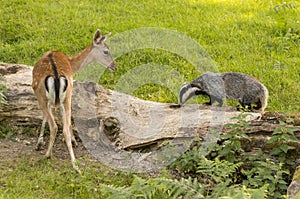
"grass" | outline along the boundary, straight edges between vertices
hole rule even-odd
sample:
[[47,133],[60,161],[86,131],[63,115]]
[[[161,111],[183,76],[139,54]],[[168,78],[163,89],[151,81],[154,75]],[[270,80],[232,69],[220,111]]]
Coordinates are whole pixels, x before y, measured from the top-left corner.
[[[186,36],[198,43],[211,57],[215,64],[218,71],[234,71],[243,72],[256,77],[268,87],[270,94],[268,110],[295,113],[299,111],[298,97],[300,93],[299,80],[300,69],[299,42],[299,5],[292,1],[286,3],[291,7],[284,7],[281,1],[253,1],[245,2],[233,0],[229,1],[215,0],[208,1],[186,0],[160,1],[150,2],[138,0],[122,2],[117,0],[111,1],[41,1],[16,1],[1,1],[2,7],[0,11],[1,17],[1,40],[0,61],[33,65],[45,51],[52,49],[59,50],[71,55],[77,53],[91,42],[93,32],[99,27],[103,32],[112,32],[113,36],[123,34],[127,31],[148,27],[175,31],[180,35]],[[107,87],[114,89],[120,78],[132,69],[143,64],[156,63],[162,66],[169,66],[179,73],[181,77],[176,76],[172,80],[177,81],[177,93],[158,82],[154,84],[146,82],[135,90],[134,95],[149,100],[165,102],[176,102],[178,91],[184,81],[190,81],[200,75],[200,71],[195,69],[195,64],[189,62],[180,52],[171,52],[167,49],[150,48],[146,49],[137,49],[119,54],[123,50],[118,48],[118,42],[112,37],[109,43],[114,54],[117,55],[116,62],[119,70],[111,74],[105,70],[102,74],[99,82]],[[165,39],[177,48],[187,45],[179,37],[174,40]],[[127,42],[135,40],[136,35],[131,35]],[[161,39],[153,36],[151,42]]]
[[[200,75],[204,70],[213,68],[220,72],[231,71],[242,72],[254,76],[266,85],[270,92],[269,105],[266,111],[279,111],[287,113],[297,113],[300,109],[299,97],[300,93],[300,55],[299,47],[300,41],[299,2],[288,1],[286,5],[293,5],[289,7],[285,6],[281,0],[245,1],[232,0],[228,1],[222,0],[160,0],[154,1],[136,0],[128,1],[114,0],[110,1],[82,0],[64,0],[58,1],[36,0],[0,0],[1,5],[0,12],[0,62],[33,65],[48,49],[59,50],[69,55],[74,55],[91,43],[93,34],[98,28],[105,33],[112,32],[112,36],[108,41],[116,60],[119,69],[113,73],[99,69],[94,65],[86,73],[82,72],[75,78],[87,80],[92,73],[99,74],[92,78],[106,87],[131,94],[144,99],[163,102],[176,102],[178,91],[184,81],[190,81]],[[111,170],[96,163],[92,163],[86,160],[86,171],[83,176],[78,176],[70,170],[69,162],[42,161],[25,157],[22,160],[6,164],[14,167],[0,169],[0,198],[101,198],[98,188],[99,183],[113,184],[117,186],[124,186],[130,184],[132,180],[132,175]],[[139,38],[136,32],[141,32],[142,28],[152,28],[160,30],[159,34],[146,34]],[[205,52],[212,58],[200,63],[195,62],[188,56],[204,53],[201,57],[206,57]],[[121,48],[136,41],[135,45],[146,48],[131,48],[128,52]],[[194,48],[186,41],[195,41],[202,49]],[[117,36],[128,35],[119,41]],[[198,98],[198,102],[202,103],[205,98]],[[167,38],[162,34],[168,32]],[[199,70],[198,64],[203,71]]]
[[40,159],[35,157],[25,156],[16,162],[5,162],[6,165],[15,165],[10,168],[1,168],[0,175],[1,173],[0,188],[0,198],[101,198],[101,193],[99,189],[99,183],[108,184],[113,184],[117,186],[122,186],[129,185],[132,181],[132,174],[123,173],[118,171],[114,171],[106,167],[102,166],[87,159],[83,159],[79,160],[86,166],[83,166],[84,170],[83,174],[79,175],[75,172],[70,170],[70,164],[69,160],[63,161]]

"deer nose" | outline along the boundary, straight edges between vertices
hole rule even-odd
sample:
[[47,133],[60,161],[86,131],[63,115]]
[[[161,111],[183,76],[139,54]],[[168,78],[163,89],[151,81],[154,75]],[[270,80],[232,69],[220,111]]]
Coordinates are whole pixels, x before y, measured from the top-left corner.
[[109,67],[109,70],[114,71],[118,68],[117,67],[115,63],[113,62],[109,65],[108,69]]

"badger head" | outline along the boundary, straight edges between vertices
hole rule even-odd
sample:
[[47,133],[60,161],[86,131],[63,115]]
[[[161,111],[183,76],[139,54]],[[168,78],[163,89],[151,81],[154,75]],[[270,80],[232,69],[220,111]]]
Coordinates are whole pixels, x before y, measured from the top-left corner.
[[178,100],[178,104],[181,106],[183,104],[192,97],[196,95],[197,95],[200,90],[199,88],[195,87],[194,87],[190,84],[185,84],[180,90]]

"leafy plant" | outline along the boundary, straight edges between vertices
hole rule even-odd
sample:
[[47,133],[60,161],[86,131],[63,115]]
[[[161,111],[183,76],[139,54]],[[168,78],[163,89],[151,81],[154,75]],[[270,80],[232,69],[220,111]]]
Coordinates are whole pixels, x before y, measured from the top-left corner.
[[104,197],[113,199],[144,198],[180,198],[204,198],[203,194],[202,196],[203,189],[202,185],[198,183],[197,179],[193,178],[186,179],[182,178],[180,181],[176,180],[164,178],[157,178],[146,180],[136,176],[135,177],[130,187],[116,187],[103,184],[100,184],[100,188],[104,194]]
[[[6,85],[0,85],[0,111],[1,109],[1,105],[6,104],[7,104],[5,93],[6,93],[7,89]],[[1,78],[1,74],[0,76]]]
[[235,182],[236,184],[238,170],[243,164],[242,162],[236,163],[232,163],[225,160],[218,160],[220,159],[216,158],[213,160],[209,160],[204,157],[202,157],[198,165],[197,172],[199,181],[203,183],[203,184],[207,184],[210,186],[206,186],[206,191],[208,196],[209,195],[213,198],[217,198],[227,192],[229,186],[234,184]]
[[217,158],[214,160],[208,160],[207,158],[203,157],[200,161],[198,165],[196,173],[200,174],[205,175],[205,177],[211,178],[215,183],[222,183],[227,181],[231,184],[234,180],[234,175],[237,171],[243,164],[242,162],[236,163],[232,163],[225,160],[220,160]]
[[263,199],[269,197],[267,196],[268,190],[268,185],[265,185],[258,189],[250,189],[245,186],[244,185],[241,189],[233,188],[229,188],[229,190],[227,192],[227,196],[223,196],[218,198],[221,199]]
[[250,188],[259,188],[263,186],[268,185],[268,196],[272,198],[281,198],[283,193],[285,193],[287,186],[286,176],[289,175],[289,171],[284,168],[282,163],[277,164],[269,159],[264,160],[266,161],[259,160],[255,160],[253,157],[252,161],[247,162],[252,166],[248,165],[248,169],[243,168],[242,173],[246,178],[247,179],[243,180],[242,184]]
[[[244,196],[244,198],[251,198],[249,189],[261,190],[259,193],[270,198],[281,198],[284,193],[286,192],[289,175],[289,171],[285,168],[283,163],[279,163],[274,160],[271,160],[262,150],[258,150],[257,155],[247,155],[247,152],[243,148],[242,144],[249,140],[249,138],[244,131],[250,128],[249,123],[245,120],[246,114],[241,114],[236,118],[236,123],[225,125],[230,131],[226,134],[219,135],[218,141],[207,148],[211,151],[205,154],[202,148],[200,139],[197,139],[195,147],[188,151],[173,165],[176,170],[180,171],[183,177],[190,176],[196,177],[201,184],[206,184],[204,193],[210,197],[215,198],[224,196],[224,193],[230,193],[229,190],[238,185],[244,185],[247,191],[240,188],[238,193],[233,192],[231,196]],[[276,140],[279,148],[284,142],[291,142],[291,140],[295,140],[293,133],[296,129],[281,123],[281,127],[276,132],[274,140]],[[283,150],[281,152],[285,154]]]
[[15,135],[17,131],[16,128],[17,127],[14,127],[8,124],[7,123],[4,119],[3,121],[0,117],[0,140],[2,139],[6,139],[10,138],[14,135]]
[[285,162],[287,154],[288,155],[289,150],[293,150],[296,148],[291,144],[295,143],[299,143],[299,139],[294,135],[294,132],[298,130],[297,128],[290,126],[288,126],[289,123],[293,123],[293,119],[289,119],[285,122],[281,121],[279,122],[280,127],[274,130],[273,134],[271,138],[268,142],[270,144],[274,145],[273,149],[270,151],[271,155],[278,156],[280,162]]
[[238,121],[235,123],[226,124],[225,126],[229,128],[230,130],[228,133],[220,135],[219,140],[219,144],[215,146],[214,152],[217,153],[216,157],[225,159],[226,160],[230,162],[238,162],[238,157],[244,150],[242,147],[242,142],[248,141],[250,140],[248,136],[245,132],[245,130],[249,128],[249,123],[244,118],[248,115],[243,113],[231,119],[234,119]]
[[245,186],[240,188],[236,187],[231,187],[227,188],[225,184],[219,183],[219,189],[214,189],[210,195],[205,195],[205,189],[208,186],[202,183],[201,183],[195,178],[190,177],[187,179],[181,178],[180,180],[164,178],[151,178],[146,180],[137,176],[135,176],[133,181],[131,185],[126,187],[118,187],[104,184],[100,184],[100,189],[102,192],[104,197],[108,199],[133,199],[138,198],[161,199],[175,199],[179,198],[186,199],[205,199],[203,198],[211,199],[215,198],[228,199],[238,199],[242,198],[245,199],[249,199],[266,198],[267,194],[267,190],[268,186],[265,185],[257,189],[250,189]]
[[145,198],[151,198],[153,193],[151,192],[153,192],[152,188],[154,187],[147,186],[146,181],[141,178],[137,177],[135,177],[130,187],[117,187],[109,185],[101,184],[100,183],[100,188],[103,193],[103,196],[108,199],[119,199],[136,198],[143,195],[147,197],[143,197]]
[[180,158],[173,162],[169,165],[169,168],[178,170],[181,173],[195,173],[196,171],[198,162],[200,161],[201,155],[199,151],[198,147],[194,146],[196,147],[194,147],[183,154]]

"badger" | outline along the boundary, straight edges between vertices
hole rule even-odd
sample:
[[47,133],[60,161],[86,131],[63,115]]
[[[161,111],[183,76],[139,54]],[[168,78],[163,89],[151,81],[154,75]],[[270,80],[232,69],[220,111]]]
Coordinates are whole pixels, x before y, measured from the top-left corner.
[[[184,85],[180,90],[177,105],[171,105],[171,108],[180,107],[188,100],[192,97],[196,95],[205,95],[209,96],[210,100],[206,105],[211,105],[216,102],[217,102],[219,106],[223,106],[223,99],[230,99],[237,100],[241,105],[244,108],[248,107],[250,110],[254,111],[253,109],[263,114],[266,107],[269,95],[267,88],[263,84],[253,77],[242,73],[235,72],[215,73],[209,72],[205,72],[200,76],[196,79],[189,83]],[[252,107],[253,103],[255,106]]]

